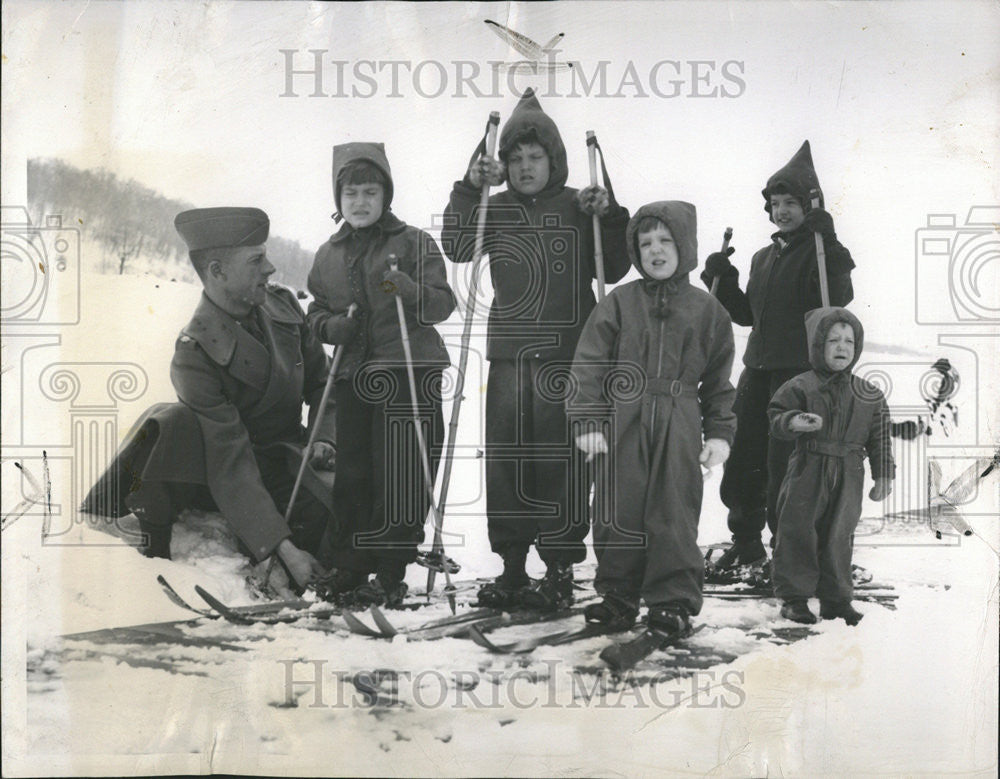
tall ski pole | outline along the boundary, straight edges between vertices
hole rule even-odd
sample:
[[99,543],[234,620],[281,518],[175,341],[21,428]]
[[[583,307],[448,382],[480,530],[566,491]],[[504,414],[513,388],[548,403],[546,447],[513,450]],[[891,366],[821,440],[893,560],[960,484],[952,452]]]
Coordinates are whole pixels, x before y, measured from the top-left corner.
[[[727,227],[724,232],[724,239],[722,245],[721,252],[725,254],[729,246],[733,233],[732,227]],[[713,296],[717,296],[717,290],[719,283],[720,276],[715,276],[712,281],[710,291]]]
[[[310,456],[312,447],[316,440],[320,426],[335,380],[335,375],[340,363],[344,349],[342,344],[335,351],[321,398],[312,426],[287,506],[284,517],[286,524],[290,522],[291,516]],[[278,559],[276,551],[271,557],[266,572],[262,589],[267,590],[272,573]],[[357,304],[353,303],[348,307],[347,317],[352,318],[357,308]]]
[[[822,235],[818,232],[814,233],[819,277],[822,306],[829,307],[830,303],[826,265],[825,252]],[[811,204],[811,208],[820,208],[819,191],[815,189],[810,191]]]
[[[478,214],[471,276],[467,295],[461,342],[461,349],[448,430],[448,435],[444,460],[438,512],[443,517],[447,503],[456,443],[457,432],[464,390],[470,340],[478,286],[480,264],[482,259],[490,184],[483,180]],[[489,116],[485,141],[485,155],[492,158],[495,154],[498,128],[500,117],[498,111],[492,111]],[[446,564],[443,546],[442,527],[435,525],[432,554],[442,565],[442,569],[446,569]],[[428,569],[427,588],[428,595],[433,590],[436,572],[434,567]]]
[[[413,359],[402,299],[397,295],[395,299],[404,354],[415,430],[425,484],[434,521],[435,535],[441,533],[442,521],[441,513],[435,501],[434,488],[434,479],[429,460],[428,451],[424,437],[417,396]],[[456,606],[454,590],[447,567],[443,570],[446,577],[446,591],[451,612],[456,614]],[[389,254],[390,268],[395,272],[398,268],[396,254]]]
[[[592,222],[594,238],[594,255],[596,275],[598,286],[598,302],[602,301],[605,296],[605,277],[602,240],[600,224],[600,218],[595,212],[592,216]],[[586,133],[590,174],[590,181],[592,187],[598,185],[596,155],[597,149],[596,136],[594,132],[589,129]]]

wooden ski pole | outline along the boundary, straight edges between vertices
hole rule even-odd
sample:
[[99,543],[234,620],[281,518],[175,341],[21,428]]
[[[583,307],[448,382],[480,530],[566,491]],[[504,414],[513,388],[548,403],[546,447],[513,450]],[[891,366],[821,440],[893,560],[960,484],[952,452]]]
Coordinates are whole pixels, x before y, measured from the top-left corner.
[[[727,227],[724,232],[724,239],[722,245],[721,251],[724,255],[728,248],[733,232],[732,227]],[[710,291],[713,296],[716,296],[719,282],[720,276],[713,277]]]
[[[594,237],[594,256],[596,275],[598,286],[598,303],[605,298],[605,273],[603,261],[603,249],[600,225],[600,218],[596,213],[592,215],[592,221]],[[596,158],[596,136],[594,131],[588,130],[586,134],[587,141],[591,186],[598,185]]]
[[[461,341],[459,362],[449,423],[446,449],[444,455],[442,480],[438,510],[442,518],[446,509],[453,464],[457,433],[464,390],[470,340],[478,288],[479,270],[482,259],[490,184],[485,179],[482,184],[478,214],[471,275],[467,296]],[[490,113],[487,132],[485,155],[492,158],[495,154],[500,115],[496,110]],[[435,526],[432,555],[437,555],[441,563],[445,566],[442,531],[441,527]],[[436,574],[435,568],[428,568],[427,595],[433,590]]]
[[[293,487],[291,495],[287,505],[284,517],[285,523],[289,523],[293,509],[311,453],[312,447],[316,440],[321,422],[334,384],[336,372],[339,366],[344,349],[344,345],[340,345],[335,351],[321,398],[312,426]],[[271,557],[266,572],[262,589],[268,589],[269,581],[277,560],[277,551]],[[352,318],[357,308],[357,304],[353,303],[348,307],[347,317]]]
[[[434,518],[435,534],[439,533],[442,525],[441,513],[435,502],[433,473],[431,469],[419,411],[412,354],[402,299],[396,294],[395,300],[406,366],[407,376],[411,400],[411,406],[415,430],[425,484]],[[446,578],[446,590],[452,613],[456,613],[454,589],[446,566],[444,570]],[[390,268],[394,271],[399,269],[396,254],[389,254]]]
[[[822,306],[829,307],[830,303],[824,246],[822,235],[814,232],[819,278]],[[819,191],[815,189],[810,191],[811,204],[811,208],[820,208]]]

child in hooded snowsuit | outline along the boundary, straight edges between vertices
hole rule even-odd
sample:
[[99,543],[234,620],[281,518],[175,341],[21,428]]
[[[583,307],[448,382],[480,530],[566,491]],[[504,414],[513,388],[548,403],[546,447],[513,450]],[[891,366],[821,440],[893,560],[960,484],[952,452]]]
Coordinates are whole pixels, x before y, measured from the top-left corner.
[[889,431],[889,413],[884,395],[875,386],[851,373],[863,349],[863,327],[857,318],[844,308],[832,307],[809,311],[806,321],[811,369],[780,386],[767,408],[772,436],[796,442],[777,500],[778,520],[777,544],[773,555],[773,579],[776,596],[783,600],[782,616],[808,625],[817,621],[807,604],[808,597],[819,596],[823,619],[843,618],[853,626],[862,616],[851,606],[853,534],[860,519],[864,475],[863,460],[867,452],[875,484],[868,497],[880,502],[891,492],[894,468]]
[[[605,601],[587,608],[586,619],[618,629],[629,628],[637,615],[640,597],[649,605],[649,626],[674,634],[690,628],[689,617],[701,611],[704,562],[696,540],[704,484],[700,464],[710,468],[725,461],[737,424],[731,408],[735,392],[730,382],[734,345],[731,321],[725,309],[711,295],[690,285],[688,275],[697,265],[695,206],[675,200],[644,205],[629,222],[626,238],[631,261],[644,278],[615,288],[590,316],[576,350],[572,372],[578,389],[567,408],[577,428],[577,444],[592,457],[607,451],[607,461],[598,460],[598,473],[608,473],[611,481],[598,477],[593,540],[599,564],[594,585]],[[603,496],[602,486],[612,485]]]
[[[844,306],[854,298],[850,274],[855,265],[848,250],[836,238],[832,217],[822,208],[823,200],[807,140],[792,159],[769,179],[762,193],[770,220],[780,229],[772,235],[772,243],[753,255],[746,291],[739,290],[738,271],[728,260],[734,249],[709,255],[701,277],[707,287],[718,276],[717,298],[726,308],[735,324],[752,327],[743,359],[745,368],[738,382],[734,408],[739,422],[730,458],[725,465],[720,494],[729,511],[728,524],[733,537],[733,546],[715,563],[720,568],[766,562],[766,552],[760,538],[765,524],[771,529],[773,547],[777,516],[775,504],[792,446],[787,442],[768,437],[767,404],[779,385],[809,368],[804,319],[806,312],[822,305],[814,234],[821,233],[824,247],[831,305]],[[820,208],[812,208],[810,194],[814,189],[819,195]]]
[[[498,186],[506,178],[509,188],[489,198],[485,239],[494,294],[488,322],[487,357],[490,363],[486,403],[486,501],[491,549],[505,560],[503,574],[479,591],[480,604],[504,608],[524,605],[549,610],[573,602],[572,564],[585,560],[584,539],[588,530],[589,479],[580,473],[569,432],[561,387],[585,321],[596,303],[591,283],[595,277],[592,213],[600,216],[606,280],[613,284],[629,270],[624,238],[628,215],[603,188],[594,186],[581,191],[566,186],[568,172],[565,147],[554,121],[545,114],[533,92],[528,89],[502,129],[499,140],[499,162],[485,156],[473,161],[464,179],[455,183],[445,214],[442,245],[452,262],[472,262],[482,180]],[[533,542],[547,567],[545,578],[531,591],[524,560]]]
[[[445,320],[455,308],[455,299],[448,284],[442,256],[430,235],[401,221],[390,210],[393,193],[391,173],[382,143],[350,143],[333,147],[333,183],[336,206],[346,223],[318,250],[307,284],[314,298],[306,316],[318,339],[344,350],[335,379],[338,444],[333,506],[341,525],[333,550],[334,573],[322,588],[331,598],[349,595],[357,605],[400,603],[407,589],[403,581],[406,565],[414,560],[430,504],[414,424],[404,350],[396,300],[402,299],[414,364],[419,409],[432,470],[436,471],[444,435],[440,389],[443,370],[451,361],[434,324]],[[390,255],[395,255],[398,269],[390,268]]]

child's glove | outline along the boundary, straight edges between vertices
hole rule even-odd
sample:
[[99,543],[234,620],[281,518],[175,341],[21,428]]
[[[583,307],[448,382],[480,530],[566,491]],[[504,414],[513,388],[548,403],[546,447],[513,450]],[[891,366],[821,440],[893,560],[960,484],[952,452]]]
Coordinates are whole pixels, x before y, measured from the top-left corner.
[[473,162],[468,171],[468,178],[473,187],[478,189],[482,187],[484,181],[488,182],[490,186],[498,186],[503,183],[505,176],[505,167],[495,158],[483,156]]
[[609,196],[607,190],[597,185],[591,185],[577,192],[576,199],[577,208],[584,213],[590,215],[595,214],[600,217],[606,213],[610,205]]
[[321,342],[329,344],[343,344],[348,343],[354,339],[360,326],[359,316],[357,314],[350,316],[338,318],[332,318],[322,325]]
[[869,498],[876,502],[884,500],[892,491],[892,480],[884,477],[876,479],[872,488],[869,493]]
[[589,432],[576,436],[575,440],[577,447],[588,455],[586,461],[589,462],[598,454],[605,454],[609,451],[605,436],[600,432]]
[[737,270],[731,263],[729,258],[735,251],[734,247],[729,246],[725,252],[715,252],[709,255],[705,262],[705,273],[711,277],[739,274]]
[[821,429],[823,425],[823,419],[818,415],[805,412],[800,412],[791,418],[788,423],[788,427],[790,431],[798,433],[806,433],[815,432]]
[[386,271],[383,277],[382,290],[388,294],[393,294],[399,296],[406,304],[411,306],[416,304],[419,296],[419,286],[406,274],[399,270],[393,270],[391,269]]
[[831,238],[835,237],[834,223],[832,217],[829,212],[821,208],[814,208],[805,214],[804,220],[804,224],[809,230],[819,233],[825,238]]
[[324,441],[315,441],[310,452],[310,464],[315,470],[330,471],[335,471],[336,448],[331,443]]
[[713,468],[726,462],[730,453],[730,446],[724,439],[707,439],[699,456],[699,462],[706,470],[705,478],[707,479],[709,474]]

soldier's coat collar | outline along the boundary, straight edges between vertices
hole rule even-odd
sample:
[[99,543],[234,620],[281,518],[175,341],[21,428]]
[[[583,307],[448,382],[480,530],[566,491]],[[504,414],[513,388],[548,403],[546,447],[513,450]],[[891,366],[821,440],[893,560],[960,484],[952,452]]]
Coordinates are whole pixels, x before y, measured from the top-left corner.
[[[239,338],[248,338],[257,341],[244,331],[234,318],[209,299],[203,291],[200,301],[190,321],[182,330],[182,334],[196,341],[209,357],[219,365],[228,365],[232,359]],[[264,303],[260,307],[265,318],[273,322],[297,325],[303,322],[302,313],[276,292],[274,287],[269,285]]]

